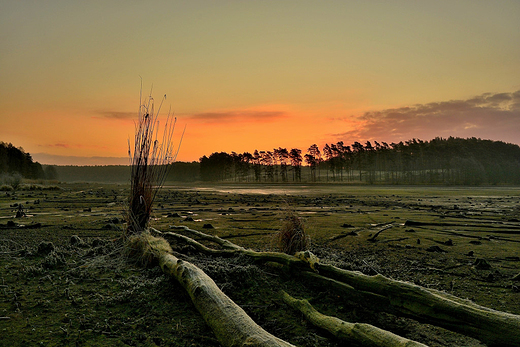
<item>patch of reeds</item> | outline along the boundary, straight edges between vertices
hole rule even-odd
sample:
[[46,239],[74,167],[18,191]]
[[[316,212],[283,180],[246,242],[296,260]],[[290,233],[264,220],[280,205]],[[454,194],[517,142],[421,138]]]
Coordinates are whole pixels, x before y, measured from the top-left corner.
[[170,164],[175,161],[180,145],[174,154],[173,136],[176,120],[169,110],[162,135],[162,141],[159,141],[159,113],[166,96],[162,100],[157,111],[155,111],[154,99],[151,95],[143,102],[141,92],[138,120],[135,126],[135,134],[133,151],[129,139],[128,143],[129,147],[128,151],[131,163],[131,189],[126,218],[128,225],[125,236],[141,233],[148,225],[152,211],[153,203],[158,192],[164,183]]
[[275,243],[279,251],[290,255],[294,255],[297,252],[308,250],[310,247],[311,241],[305,229],[305,224],[302,218],[297,215],[295,211],[289,208],[286,208],[282,215],[282,222],[279,230],[275,235]]
[[61,188],[57,185],[45,185],[30,183],[27,184],[22,184],[20,185],[18,190],[27,190],[34,191],[53,190],[61,190]]
[[22,175],[16,172],[14,173],[2,173],[0,176],[0,184],[3,186],[11,186],[14,190],[18,189],[23,179]]
[[0,191],[13,191],[14,189],[11,185],[3,184],[1,185],[0,186]]

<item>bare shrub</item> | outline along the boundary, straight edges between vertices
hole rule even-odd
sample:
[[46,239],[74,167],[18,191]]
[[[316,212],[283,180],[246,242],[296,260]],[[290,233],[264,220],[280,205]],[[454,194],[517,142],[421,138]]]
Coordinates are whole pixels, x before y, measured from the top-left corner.
[[0,176],[0,183],[5,186],[9,186],[16,191],[19,187],[21,183],[23,178],[21,174],[15,172],[11,174],[5,173]]

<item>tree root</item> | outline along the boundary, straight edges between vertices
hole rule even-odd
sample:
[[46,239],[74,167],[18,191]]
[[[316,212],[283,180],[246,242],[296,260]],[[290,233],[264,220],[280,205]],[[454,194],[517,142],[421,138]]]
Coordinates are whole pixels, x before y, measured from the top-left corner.
[[364,346],[377,347],[427,347],[425,345],[415,341],[407,339],[369,324],[361,323],[350,323],[331,316],[327,316],[319,312],[306,300],[299,300],[292,297],[284,291],[281,291],[282,300],[294,309],[300,311],[305,317],[309,321],[314,325],[320,328],[328,331],[333,335],[347,342],[354,343]]
[[188,293],[193,303],[208,325],[213,331],[220,343],[227,347],[249,346],[260,347],[289,347],[293,345],[270,334],[254,322],[244,311],[219,289],[213,280],[200,269],[191,263],[181,260],[161,248],[154,247],[160,244],[159,239],[148,234],[144,234],[140,236],[147,239],[145,243],[150,245],[150,251],[157,256],[160,266],[164,273],[174,277],[184,288]]
[[264,262],[274,262],[286,265],[291,268],[310,268],[310,263],[297,257],[283,253],[277,252],[259,252],[241,247],[227,240],[222,239],[216,236],[209,235],[195,230],[184,227],[176,227],[177,229],[181,229],[197,236],[202,239],[214,242],[221,246],[224,249],[213,249],[206,246],[193,239],[183,235],[171,232],[161,232],[155,229],[151,228],[151,231],[165,237],[171,237],[183,241],[189,245],[193,246],[197,250],[208,255],[221,256],[235,256],[240,254],[245,255],[257,261]]
[[245,255],[261,262],[276,262],[301,271],[307,276],[311,276],[327,283],[329,287],[338,289],[346,293],[349,298],[358,298],[376,302],[381,309],[388,310],[431,324],[435,325],[476,338],[491,346],[520,346],[520,316],[487,308],[466,300],[438,291],[421,287],[410,283],[394,280],[381,275],[369,276],[356,271],[351,271],[320,263],[313,258],[312,262],[304,256],[298,257],[276,252],[258,252],[238,246],[226,240],[183,227],[176,227],[197,236],[216,243],[224,249],[218,250],[209,248],[188,237],[170,232],[161,234],[186,242],[202,252],[214,255]]
[[520,316],[487,308],[443,292],[418,286],[410,283],[390,279],[382,275],[368,276],[359,272],[340,269],[330,265],[320,263],[315,266],[323,276],[351,286],[361,294],[365,293],[385,297],[390,307],[402,314],[427,323],[432,324],[479,339],[490,346],[520,346]]

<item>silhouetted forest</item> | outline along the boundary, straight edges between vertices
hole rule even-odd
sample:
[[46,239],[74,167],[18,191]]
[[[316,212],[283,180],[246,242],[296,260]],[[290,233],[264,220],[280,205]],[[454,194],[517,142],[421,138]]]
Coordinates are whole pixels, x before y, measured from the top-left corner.
[[25,152],[22,147],[16,147],[10,143],[0,142],[0,174],[7,174],[11,175],[18,174],[26,178],[37,179],[44,178],[44,172],[42,167],[38,162],[34,162],[30,154]]
[[343,142],[327,144],[321,149],[314,144],[307,149],[305,154],[299,149],[278,148],[271,151],[259,151],[240,153],[217,152],[200,158],[200,178],[204,181],[269,182],[345,182],[375,184],[441,184],[456,185],[505,184],[520,184],[520,146],[497,141],[472,138],[465,139],[451,137],[446,139],[438,137],[428,142],[416,139],[397,143],[373,142],[368,141],[364,144],[356,142],[347,147]]
[[[314,144],[305,150],[280,148],[269,151],[256,150],[252,153],[218,152],[200,158],[199,162],[175,162],[170,169],[166,181],[173,182],[233,182],[280,183],[303,182],[371,184],[414,184],[473,185],[520,184],[520,146],[503,142],[470,138],[466,139],[450,137],[446,139],[438,137],[428,142],[416,139],[398,143],[372,142],[361,143],[357,142],[347,146],[342,142],[327,144],[321,148]],[[44,166],[46,176],[51,176],[65,182],[81,181],[86,182],[106,182],[129,183],[130,167],[122,165],[110,166]]]
[[[119,183],[129,183],[130,179],[130,165],[107,165],[105,166],[45,166],[45,170],[50,167],[54,168],[56,172],[56,178],[64,182],[96,182]],[[171,165],[166,178],[166,181],[174,182],[178,181],[185,182],[200,181],[199,168],[199,162],[190,163],[184,162],[176,162]]]

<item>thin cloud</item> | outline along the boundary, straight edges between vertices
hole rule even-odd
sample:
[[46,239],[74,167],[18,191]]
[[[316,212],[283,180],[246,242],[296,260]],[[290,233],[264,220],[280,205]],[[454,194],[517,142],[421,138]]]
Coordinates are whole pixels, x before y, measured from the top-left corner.
[[52,144],[39,144],[38,147],[50,148],[54,148],[75,149],[82,149],[86,148],[91,149],[107,149],[107,146],[91,145],[76,144],[60,143],[56,143]]
[[95,114],[98,115],[93,118],[97,118],[114,119],[121,120],[133,119],[137,118],[137,114],[135,112],[131,112],[111,111],[96,111]]
[[215,112],[210,112],[187,115],[189,119],[206,123],[217,123],[240,122],[272,122],[282,118],[286,118],[287,116],[286,112],[280,111],[256,111],[247,110],[243,111],[237,111]]
[[71,148],[71,145],[63,143],[57,143],[56,144],[40,145],[40,146],[45,147],[49,147],[66,148]]
[[399,141],[414,138],[421,138],[426,139],[438,136],[445,137],[451,136],[462,137],[476,137],[500,140],[508,142],[519,143],[520,125],[520,90],[512,93],[486,93],[467,100],[455,100],[431,103],[378,111],[368,112],[354,119],[360,122],[357,128],[348,132],[333,134],[338,140],[348,141],[353,140],[370,140]]

